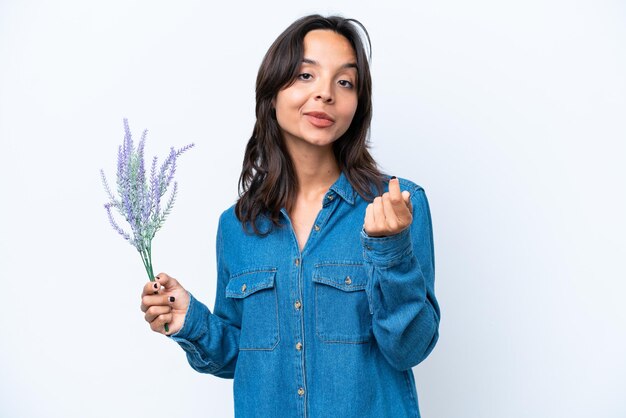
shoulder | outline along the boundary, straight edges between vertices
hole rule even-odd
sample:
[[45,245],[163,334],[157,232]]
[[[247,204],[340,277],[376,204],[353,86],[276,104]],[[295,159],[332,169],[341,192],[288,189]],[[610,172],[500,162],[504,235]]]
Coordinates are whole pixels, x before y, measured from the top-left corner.
[[235,212],[235,206],[234,204],[222,212],[219,218],[219,229],[224,233],[232,232],[232,228],[241,228],[241,224],[238,219]]
[[[236,204],[234,204],[220,214],[218,229],[222,235],[234,236],[234,234],[254,235],[251,228],[244,228],[244,226],[236,214]],[[267,216],[258,216],[256,220],[256,225],[259,231],[273,231],[273,226],[272,222]]]
[[[411,202],[414,209],[422,212],[429,213],[430,212],[428,199],[425,192],[424,188],[420,185],[411,180],[402,177],[398,177],[400,187],[402,191],[408,191],[410,195]],[[387,189],[390,176],[385,176],[385,189]]]
[[424,191],[423,187],[416,183],[408,179],[399,177],[398,179],[402,190],[407,190],[410,192],[424,192]]

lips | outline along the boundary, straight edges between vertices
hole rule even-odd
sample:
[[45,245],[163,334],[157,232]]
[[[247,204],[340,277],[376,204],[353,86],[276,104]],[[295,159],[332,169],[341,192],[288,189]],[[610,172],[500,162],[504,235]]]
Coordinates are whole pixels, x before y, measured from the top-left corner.
[[326,127],[331,126],[335,122],[333,118],[327,114],[323,112],[307,112],[304,114],[310,123],[317,127]]
[[305,115],[315,117],[315,118],[328,120],[332,122],[334,122],[334,119],[327,114],[323,112],[306,112]]

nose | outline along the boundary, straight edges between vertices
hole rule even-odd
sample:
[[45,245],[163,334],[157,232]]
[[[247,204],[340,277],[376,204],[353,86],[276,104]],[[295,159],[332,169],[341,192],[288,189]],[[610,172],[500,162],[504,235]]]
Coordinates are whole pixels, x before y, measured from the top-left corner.
[[315,97],[317,101],[318,100],[319,100],[325,103],[332,103],[333,101],[332,95],[320,93]]
[[314,99],[321,101],[325,103],[332,103],[334,99],[332,91],[331,82],[324,82],[320,80],[320,83],[318,83],[318,89]]

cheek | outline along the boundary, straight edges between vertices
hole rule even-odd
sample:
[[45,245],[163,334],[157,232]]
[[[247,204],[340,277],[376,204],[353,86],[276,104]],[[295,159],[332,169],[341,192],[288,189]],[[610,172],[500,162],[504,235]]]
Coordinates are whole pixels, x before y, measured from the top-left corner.
[[358,102],[356,98],[353,99],[355,100],[352,100],[346,103],[346,104],[342,109],[342,114],[347,121],[348,125],[350,124],[356,112],[357,106],[358,106]]
[[288,121],[298,117],[303,101],[303,95],[289,89],[282,91],[277,95],[275,102],[275,107],[278,122],[284,121]]
[[290,111],[288,107],[286,107],[284,103],[277,101],[276,110],[276,119],[280,128],[285,129],[289,125],[291,125],[294,118],[293,111]]
[[288,89],[280,91],[277,95],[275,101],[277,109],[279,107],[283,109],[296,109],[300,107],[306,101],[307,97],[306,93],[300,89],[297,89],[293,87],[288,88]]

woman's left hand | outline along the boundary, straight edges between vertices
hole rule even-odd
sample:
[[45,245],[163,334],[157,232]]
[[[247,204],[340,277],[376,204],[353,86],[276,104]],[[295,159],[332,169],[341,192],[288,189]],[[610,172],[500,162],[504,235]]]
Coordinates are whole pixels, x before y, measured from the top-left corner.
[[410,194],[407,190],[401,192],[398,178],[392,178],[389,182],[389,191],[380,196],[375,198],[373,202],[367,206],[363,228],[367,235],[374,237],[388,236],[396,234],[407,228],[412,223],[412,207],[410,199]]

